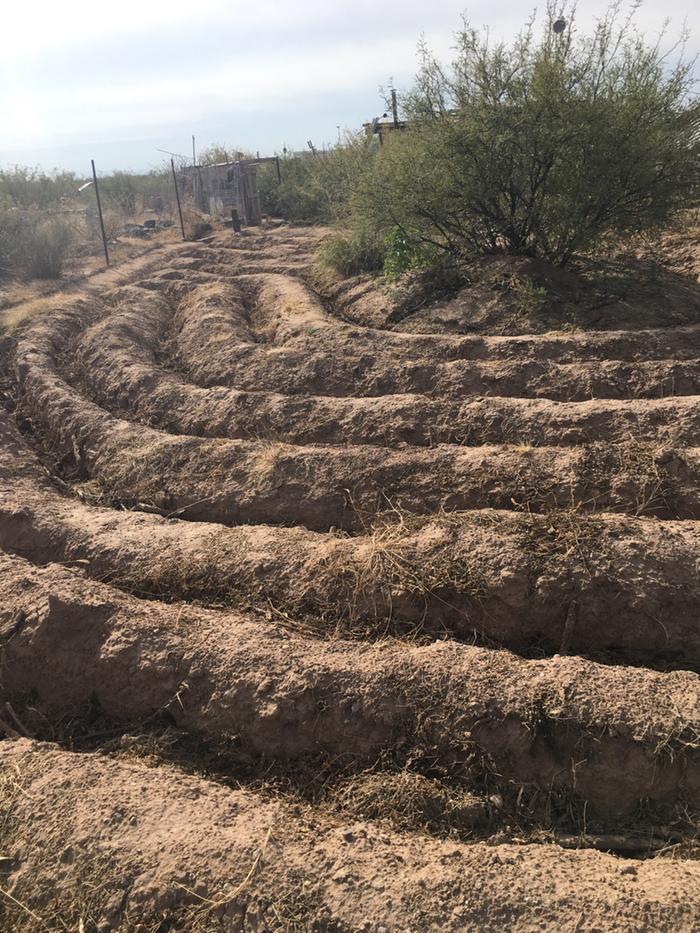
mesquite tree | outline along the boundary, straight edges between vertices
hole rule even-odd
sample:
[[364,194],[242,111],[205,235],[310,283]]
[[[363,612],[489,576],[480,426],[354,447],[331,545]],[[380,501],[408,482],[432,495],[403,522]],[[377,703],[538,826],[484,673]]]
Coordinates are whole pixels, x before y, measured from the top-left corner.
[[543,28],[538,33],[532,21],[513,43],[491,44],[489,36],[465,26],[459,34],[456,60],[446,69],[424,48],[416,85],[401,99],[409,130],[389,135],[358,188],[356,210],[382,232],[399,231],[403,240],[433,256],[436,251],[460,255],[501,251],[539,256],[563,265],[577,252],[592,248],[603,234],[641,231],[663,222],[678,205],[688,203],[697,189],[699,107],[692,95],[692,63],[682,60],[682,42],[664,54],[661,40],[651,45],[636,29],[634,13],[624,17],[616,3],[588,36],[577,32],[572,10],[550,4]]

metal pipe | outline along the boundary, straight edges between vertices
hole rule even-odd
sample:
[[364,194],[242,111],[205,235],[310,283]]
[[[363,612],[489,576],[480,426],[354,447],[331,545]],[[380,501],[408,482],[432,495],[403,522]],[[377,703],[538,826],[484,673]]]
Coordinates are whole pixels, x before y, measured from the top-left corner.
[[399,124],[398,114],[397,95],[396,90],[392,89],[391,92],[391,97],[393,120],[394,128],[398,130]]
[[96,199],[100,225],[106,264],[108,266],[110,266],[108,249],[100,197],[94,158],[91,162],[94,186],[95,187]]
[[185,232],[180,199],[178,186],[174,163],[174,159],[171,157],[171,166],[178,211],[183,242],[186,239]]

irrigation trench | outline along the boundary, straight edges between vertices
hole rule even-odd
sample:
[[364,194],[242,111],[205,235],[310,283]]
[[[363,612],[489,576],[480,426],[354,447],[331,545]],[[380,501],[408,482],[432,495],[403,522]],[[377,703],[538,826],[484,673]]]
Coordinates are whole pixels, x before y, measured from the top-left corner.
[[315,294],[307,278],[318,233],[284,228],[235,239],[231,234],[173,249],[160,265],[112,287],[57,298],[53,309],[25,322],[5,345],[8,409],[0,414],[0,628],[2,667],[0,885],[6,928],[165,929],[237,930],[694,929],[700,909],[700,867],[695,840],[700,789],[700,498],[700,326],[501,337],[450,335],[361,326]]

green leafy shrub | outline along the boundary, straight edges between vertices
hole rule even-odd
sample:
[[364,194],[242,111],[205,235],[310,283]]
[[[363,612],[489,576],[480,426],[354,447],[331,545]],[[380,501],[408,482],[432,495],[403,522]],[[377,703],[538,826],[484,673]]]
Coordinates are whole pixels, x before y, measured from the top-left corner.
[[362,133],[348,137],[345,144],[322,153],[292,156],[280,159],[281,183],[277,178],[276,166],[271,163],[260,167],[258,174],[258,185],[261,197],[261,204],[263,212],[295,222],[327,223],[348,221],[353,208],[353,200],[360,177],[368,171],[373,161],[374,148]]
[[293,222],[327,222],[331,220],[331,196],[321,183],[315,160],[310,157],[298,156],[281,160],[282,181],[278,183],[275,166],[271,164],[263,165],[258,172],[258,185],[261,198],[261,207],[264,213],[280,217]]
[[442,265],[451,262],[444,257],[444,251],[437,248],[432,244],[421,242],[420,238],[409,231],[397,226],[392,229],[384,239],[385,255],[383,270],[388,277],[393,278],[407,271],[418,269],[426,269]]
[[[691,67],[682,61],[670,68],[658,45],[649,46],[635,28],[632,16],[620,23],[619,6],[615,4],[589,37],[574,31],[569,12],[550,3],[542,34],[537,39],[532,22],[513,43],[492,45],[488,39],[466,26],[458,36],[457,57],[451,69],[445,69],[424,49],[416,86],[401,100],[410,130],[389,135],[353,200],[353,215],[384,236],[398,230],[404,240],[392,251],[398,265],[420,259],[425,248],[458,256],[501,252],[539,256],[564,265],[574,253],[594,248],[603,235],[637,232],[657,226],[697,191],[700,108],[691,95]],[[562,33],[551,28],[562,16],[569,22]]]
[[379,271],[383,269],[386,255],[384,244],[371,235],[365,232],[355,232],[348,235],[339,234],[328,239],[321,247],[319,251],[319,260],[321,264],[337,272],[343,276],[352,276],[367,272]]

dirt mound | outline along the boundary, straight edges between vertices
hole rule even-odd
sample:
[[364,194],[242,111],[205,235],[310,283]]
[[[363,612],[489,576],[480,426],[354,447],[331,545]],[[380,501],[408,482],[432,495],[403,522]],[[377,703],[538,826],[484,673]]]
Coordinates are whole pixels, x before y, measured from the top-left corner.
[[[599,318],[595,329],[541,332],[557,321],[511,283],[489,312],[453,326],[454,302],[389,322],[374,283],[345,283],[329,298],[313,291],[313,255],[323,231],[280,228],[242,237],[220,233],[71,295],[30,316],[2,344],[7,411],[0,414],[0,621],[4,796],[2,889],[8,929],[305,930],[611,928],[691,929],[700,901],[694,858],[700,797],[700,502],[699,327],[690,282],[669,296],[667,326],[634,302],[626,310],[641,326]],[[579,279],[561,275],[547,290],[574,291]],[[519,323],[503,328],[493,317],[516,309]],[[522,282],[546,274],[527,263],[517,270]],[[34,846],[41,818],[49,859]]]
[[566,270],[531,257],[489,256],[476,260],[456,274],[451,295],[444,296],[445,282],[436,283],[430,273],[407,274],[392,285],[378,284],[377,276],[363,276],[334,284],[328,291],[338,313],[357,323],[407,333],[479,334],[525,335],[564,329],[573,332],[631,330],[696,324],[700,321],[700,253],[697,248],[698,220],[696,211],[689,211],[677,223],[677,227],[649,240],[612,245],[605,261],[580,258]]
[[[5,776],[4,797],[12,799],[14,822],[9,834],[4,826],[5,862],[14,878],[13,897],[6,909],[7,922],[17,931],[59,922],[99,930],[123,930],[134,927],[200,930],[428,930],[577,928],[583,930],[692,929],[700,896],[700,863],[665,860],[638,863],[595,852],[567,852],[555,846],[469,845],[424,840],[358,821],[344,822],[283,801],[271,802],[245,790],[230,790],[174,770],[92,755],[70,755],[51,746],[22,741],[5,744],[0,754]],[[41,904],[40,913],[27,914],[26,903]],[[43,841],[41,854],[34,843],[38,834]],[[42,800],[41,813],[32,801]]]
[[[427,744],[442,763],[473,753],[506,781],[565,791],[587,799],[593,813],[616,815],[632,811],[641,798],[672,803],[695,799],[700,788],[700,707],[694,694],[696,675],[613,668],[571,658],[527,662],[503,652],[442,642],[421,647],[320,643],[232,615],[219,616],[192,608],[144,606],[52,565],[39,570],[14,557],[2,560],[5,595],[6,666],[3,684],[13,703],[26,703],[32,695],[40,695],[42,714],[52,719],[76,713],[92,701],[106,716],[126,722],[144,720],[166,709],[178,725],[213,738],[233,736],[254,754],[293,758],[322,748],[331,755],[355,756],[360,764],[383,751]],[[581,755],[574,774],[566,766],[575,754]]]

